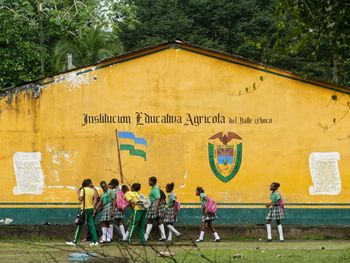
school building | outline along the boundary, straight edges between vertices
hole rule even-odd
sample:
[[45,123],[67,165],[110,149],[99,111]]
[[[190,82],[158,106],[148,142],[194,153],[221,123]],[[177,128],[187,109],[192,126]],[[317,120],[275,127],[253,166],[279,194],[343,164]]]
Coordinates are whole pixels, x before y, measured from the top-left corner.
[[148,178],[155,175],[162,190],[170,181],[175,183],[175,192],[181,204],[179,224],[199,224],[201,219],[199,199],[195,195],[196,186],[201,186],[218,204],[218,224],[263,224],[267,211],[265,205],[269,200],[269,187],[272,182],[279,182],[286,209],[284,224],[342,225],[350,223],[350,113],[350,89],[319,81],[301,78],[292,73],[258,64],[240,57],[177,41],[156,45],[121,55],[84,68],[80,68],[2,92],[0,99],[0,224],[71,224],[78,208],[76,191],[84,178],[90,178],[97,187],[100,181],[116,178],[126,184],[142,183],[141,193],[149,194]]

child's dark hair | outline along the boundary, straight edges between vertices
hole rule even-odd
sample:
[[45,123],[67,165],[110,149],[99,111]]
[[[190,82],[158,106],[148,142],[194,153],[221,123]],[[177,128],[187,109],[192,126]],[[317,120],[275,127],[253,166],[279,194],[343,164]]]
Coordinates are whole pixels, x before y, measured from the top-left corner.
[[133,191],[139,191],[141,188],[141,184],[137,183],[133,183],[131,187]]
[[82,183],[82,187],[87,187],[91,184],[91,180],[89,179],[84,179]]
[[104,180],[100,182],[100,186],[102,187],[102,185],[106,185],[107,186],[106,180],[105,182]]
[[157,178],[153,176],[148,179],[153,182],[155,185],[157,182]]
[[130,188],[126,185],[122,185],[121,189],[123,192],[127,192],[129,189]]
[[198,186],[196,189],[197,192],[200,193],[204,193],[204,189],[203,188]]
[[119,181],[117,179],[113,178],[112,180],[111,178],[110,184],[115,187],[119,186]]
[[174,183],[173,182],[171,183],[166,185],[166,188],[167,192],[172,192],[174,188]]
[[276,191],[280,186],[281,185],[277,182],[274,182],[271,184],[274,184],[276,188]]

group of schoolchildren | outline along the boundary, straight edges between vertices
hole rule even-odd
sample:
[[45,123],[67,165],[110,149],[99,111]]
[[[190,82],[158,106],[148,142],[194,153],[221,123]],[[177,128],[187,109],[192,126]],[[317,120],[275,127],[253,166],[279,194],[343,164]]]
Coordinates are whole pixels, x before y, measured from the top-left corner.
[[[113,226],[115,223],[121,233],[122,241],[132,243],[133,238],[137,232],[141,244],[145,244],[148,240],[154,223],[156,223],[160,231],[160,236],[159,241],[172,241],[174,235],[179,238],[181,234],[174,226],[180,208],[180,204],[174,192],[174,183],[166,184],[167,200],[165,193],[157,186],[157,177],[149,177],[149,184],[151,190],[148,198],[139,193],[141,189],[141,184],[135,183],[131,184],[131,189],[126,185],[119,186],[119,181],[113,178],[108,185],[105,181],[101,181],[100,186],[103,191],[100,197],[90,179],[85,179],[81,188],[77,191],[78,195],[78,199],[81,203],[81,208],[86,216],[86,220],[92,239],[91,246],[111,242],[113,238]],[[204,238],[206,225],[210,229],[214,236],[214,242],[220,242],[220,237],[213,225],[213,220],[217,219],[216,212],[216,205],[214,200],[206,195],[202,187],[196,187],[196,194],[200,200],[202,208],[202,217],[199,237],[195,242],[202,242]],[[281,220],[283,217],[284,206],[282,197],[277,190],[281,184],[275,182],[270,185],[271,192],[270,196],[271,202],[265,205],[270,208],[266,218],[267,236],[267,242],[272,242],[271,229],[271,221],[276,219],[280,240],[284,242]],[[95,226],[95,218],[98,213],[102,213],[100,218],[102,234],[98,241]],[[75,246],[79,242],[82,226],[78,224],[73,242],[66,242],[66,244]],[[131,215],[128,221],[128,228],[126,229],[123,223],[123,217],[125,216],[127,208],[132,208]],[[166,237],[164,222],[168,230],[168,237]]]

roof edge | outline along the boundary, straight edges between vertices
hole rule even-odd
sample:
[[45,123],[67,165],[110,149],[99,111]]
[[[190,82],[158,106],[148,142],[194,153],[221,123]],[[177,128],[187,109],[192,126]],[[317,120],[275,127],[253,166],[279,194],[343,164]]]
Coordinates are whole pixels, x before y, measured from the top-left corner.
[[289,71],[270,66],[236,55],[208,48],[182,41],[178,39],[167,41],[160,43],[144,47],[144,48],[133,50],[98,62],[93,64],[72,69],[60,72],[52,76],[45,77],[13,87],[4,89],[0,91],[0,96],[14,91],[26,90],[35,87],[48,84],[54,82],[54,79],[61,75],[77,71],[78,74],[81,70],[91,68],[99,68],[133,59],[159,51],[171,48],[179,48],[226,61],[259,70],[262,70],[277,75],[305,83],[340,92],[350,94],[350,87],[340,85],[315,78],[304,78],[297,74]]

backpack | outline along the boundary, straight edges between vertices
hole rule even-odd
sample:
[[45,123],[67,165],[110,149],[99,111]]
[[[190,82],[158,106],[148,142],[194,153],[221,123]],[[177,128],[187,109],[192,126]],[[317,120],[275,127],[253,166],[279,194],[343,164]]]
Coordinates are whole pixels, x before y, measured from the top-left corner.
[[124,199],[124,193],[121,191],[119,191],[117,197],[117,205],[116,203],[118,210],[122,211],[128,206],[128,202]]
[[207,211],[210,213],[214,213],[212,214],[216,213],[217,209],[216,203],[213,199],[208,196],[206,196],[207,202]]
[[280,209],[284,209],[284,201],[281,195],[280,194],[281,199],[280,197],[279,205]]
[[160,193],[160,200],[164,205],[166,202],[166,196],[163,190],[159,189]]
[[180,209],[181,206],[179,201],[178,200],[176,196],[175,195],[174,210],[174,214],[177,215],[179,213]]
[[151,201],[148,198],[141,194],[140,193],[138,197],[139,199],[140,200],[135,203],[140,206],[143,210],[145,210],[149,209],[151,205]]

